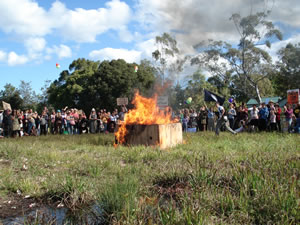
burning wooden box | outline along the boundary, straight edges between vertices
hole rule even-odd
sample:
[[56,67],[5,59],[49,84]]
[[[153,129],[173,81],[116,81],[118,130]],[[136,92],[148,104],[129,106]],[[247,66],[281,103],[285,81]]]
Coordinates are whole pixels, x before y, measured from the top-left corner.
[[172,147],[178,144],[182,143],[182,127],[181,123],[170,123],[166,124],[162,124],[140,125],[139,124],[133,125],[126,125],[127,132],[125,136],[124,144],[131,145],[142,145],[151,146],[156,145],[160,146],[160,148],[164,149],[170,147]]

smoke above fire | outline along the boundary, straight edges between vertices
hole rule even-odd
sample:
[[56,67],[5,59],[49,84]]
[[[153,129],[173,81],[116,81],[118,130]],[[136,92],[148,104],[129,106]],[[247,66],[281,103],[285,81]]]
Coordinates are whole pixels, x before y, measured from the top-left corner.
[[[253,13],[271,10],[270,18],[273,22],[282,21],[288,25],[300,28],[300,8],[296,7],[298,4],[298,0],[283,1],[279,0],[212,0],[188,0],[184,1],[180,0],[140,0],[137,8],[139,13],[138,18],[140,23],[145,27],[156,31],[158,35],[164,32],[172,33],[178,42],[180,48],[186,54],[193,54],[195,50],[192,47],[200,42],[210,39],[219,40],[224,40],[233,44],[238,42],[239,36],[233,23],[229,19],[233,13],[238,13],[242,16],[246,16]],[[291,14],[286,12],[292,10]],[[291,9],[292,5],[296,6]]]

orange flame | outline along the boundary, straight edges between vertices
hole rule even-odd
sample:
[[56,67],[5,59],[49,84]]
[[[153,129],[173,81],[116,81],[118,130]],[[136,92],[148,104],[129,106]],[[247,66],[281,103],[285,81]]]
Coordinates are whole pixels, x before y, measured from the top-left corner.
[[126,125],[140,124],[140,125],[163,124],[174,123],[178,121],[172,120],[171,116],[171,112],[168,107],[164,110],[160,110],[157,104],[157,94],[152,98],[147,98],[143,97],[137,92],[132,102],[135,106],[135,108],[129,111],[125,115],[124,121],[119,125],[119,129],[115,134],[116,139],[119,144],[125,143],[125,137],[127,133]]

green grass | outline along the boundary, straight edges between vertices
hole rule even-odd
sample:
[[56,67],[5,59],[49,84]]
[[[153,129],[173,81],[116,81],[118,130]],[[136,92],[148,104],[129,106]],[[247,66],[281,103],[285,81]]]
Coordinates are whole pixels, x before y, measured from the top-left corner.
[[[300,224],[300,135],[294,135],[270,133],[231,135],[223,132],[219,137],[209,133],[185,134],[185,143],[174,148],[165,150],[161,150],[155,147],[149,147],[139,146],[130,148],[119,146],[116,150],[113,146],[114,135],[49,136],[45,137],[29,137],[18,139],[0,140],[0,197],[7,198],[19,190],[25,195],[29,195],[39,200],[51,203],[61,202],[73,211],[85,205],[97,202],[103,208],[106,221],[110,223],[131,224]],[[28,169],[22,169],[24,164]]]

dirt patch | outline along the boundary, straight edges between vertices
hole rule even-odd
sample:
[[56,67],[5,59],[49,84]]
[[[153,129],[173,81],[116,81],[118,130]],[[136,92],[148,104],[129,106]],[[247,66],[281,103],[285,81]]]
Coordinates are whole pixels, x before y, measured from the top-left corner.
[[177,177],[176,176],[169,178],[165,178],[159,179],[154,182],[154,191],[160,195],[160,196],[168,198],[171,198],[175,200],[178,200],[179,196],[181,196],[187,193],[191,192],[191,186],[189,182],[188,181],[188,177]]
[[4,219],[6,218],[20,216],[24,215],[25,213],[31,211],[40,206],[40,202],[33,198],[27,197],[29,198],[25,198],[21,196],[15,195],[11,195],[10,197],[4,198],[0,197],[0,219]]

